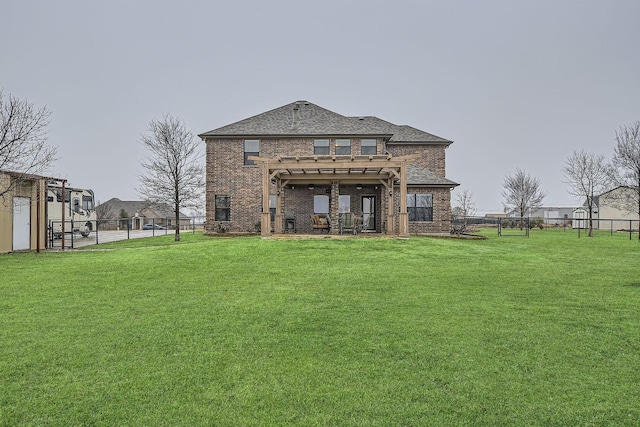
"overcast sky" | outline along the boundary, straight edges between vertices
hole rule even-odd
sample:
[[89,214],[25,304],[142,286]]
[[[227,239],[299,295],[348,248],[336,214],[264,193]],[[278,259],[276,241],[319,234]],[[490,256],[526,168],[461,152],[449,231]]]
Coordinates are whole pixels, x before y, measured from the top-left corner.
[[346,116],[372,115],[397,124],[406,124],[454,141],[447,151],[447,177],[473,192],[479,212],[499,212],[503,210],[502,183],[517,167],[540,179],[546,192],[545,206],[573,206],[583,203],[569,194],[561,171],[566,158],[576,148],[612,157],[616,129],[640,119],[640,2],[636,0],[437,1],[324,0],[320,2],[269,0],[179,1],[134,1],[0,0],[0,38],[3,46],[0,67],[0,88],[7,94],[50,108],[53,113],[48,142],[58,147],[59,159],[50,172],[68,179],[73,186],[92,188],[100,202],[115,197],[125,200],[141,199],[136,190],[144,152],[139,141],[149,122],[168,113],[181,118],[196,135],[298,100],[306,100]]

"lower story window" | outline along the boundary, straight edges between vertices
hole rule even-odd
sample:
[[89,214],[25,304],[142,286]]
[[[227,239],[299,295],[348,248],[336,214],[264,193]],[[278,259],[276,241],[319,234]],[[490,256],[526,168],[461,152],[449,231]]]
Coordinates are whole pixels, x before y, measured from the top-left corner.
[[317,214],[328,214],[329,212],[329,196],[323,195],[315,195],[314,198],[314,213]]
[[339,201],[338,205],[339,207],[338,212],[340,213],[351,212],[351,207],[350,205],[351,201],[350,199],[350,195],[339,195]]
[[230,221],[230,196],[226,195],[215,195],[215,221]]
[[275,220],[276,210],[276,196],[274,195],[269,195],[269,206],[270,216],[270,220],[273,221]]
[[426,222],[433,221],[433,194],[407,194],[407,206],[408,218],[410,222]]

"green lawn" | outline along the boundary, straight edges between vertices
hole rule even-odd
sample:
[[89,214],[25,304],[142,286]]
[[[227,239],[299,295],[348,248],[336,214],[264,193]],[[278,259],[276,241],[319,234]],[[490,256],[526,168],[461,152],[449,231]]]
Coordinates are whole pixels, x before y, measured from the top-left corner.
[[258,237],[210,238],[186,232],[178,244],[168,236],[97,246],[98,251],[0,255],[0,425],[236,426],[253,425],[349,426],[520,425],[563,426],[640,425],[640,243],[623,235],[598,234],[593,239],[560,230],[534,230],[530,237],[498,237],[492,229],[487,240],[461,240],[412,237],[408,240],[361,238],[350,239],[262,240]]

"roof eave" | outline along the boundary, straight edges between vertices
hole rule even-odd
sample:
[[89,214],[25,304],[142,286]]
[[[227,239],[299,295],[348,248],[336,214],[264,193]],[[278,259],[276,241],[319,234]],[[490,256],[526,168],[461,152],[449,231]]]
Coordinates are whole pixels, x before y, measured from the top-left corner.
[[274,138],[318,138],[322,137],[327,138],[354,137],[352,138],[378,138],[389,139],[394,135],[390,134],[351,134],[329,133],[320,133],[316,134],[312,133],[288,134],[266,134],[262,133],[258,134],[215,134],[205,133],[197,135],[202,139],[226,139],[259,138],[265,139]]
[[460,185],[459,183],[451,182],[449,183],[436,184],[432,183],[407,183],[407,186],[420,187],[445,188],[444,187],[448,188],[452,188]]
[[454,142],[452,141],[442,139],[444,140],[436,141],[398,141],[390,140],[389,139],[388,144],[394,145],[393,144],[405,145],[423,144],[444,145],[450,145]]

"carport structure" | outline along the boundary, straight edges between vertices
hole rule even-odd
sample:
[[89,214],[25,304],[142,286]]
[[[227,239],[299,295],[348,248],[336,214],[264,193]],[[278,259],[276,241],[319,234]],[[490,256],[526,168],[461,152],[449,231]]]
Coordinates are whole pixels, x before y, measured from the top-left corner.
[[[332,201],[330,215],[333,225],[338,222],[338,205],[335,201],[339,198],[341,186],[375,184],[384,187],[382,194],[386,203],[386,233],[405,238],[409,237],[407,205],[407,166],[421,156],[418,154],[396,157],[387,154],[383,155],[353,155],[349,156],[331,155],[324,155],[269,158],[257,156],[248,157],[260,166],[262,174],[262,196],[261,233],[262,237],[271,237],[269,196],[270,185],[275,184],[276,201],[275,208],[274,234],[284,233],[283,195],[287,188],[296,185],[330,185]],[[395,212],[398,212],[398,231],[395,230]],[[395,191],[399,191],[398,197],[394,198]],[[397,200],[398,207],[394,206],[394,200]],[[337,233],[335,227],[332,232]]]

